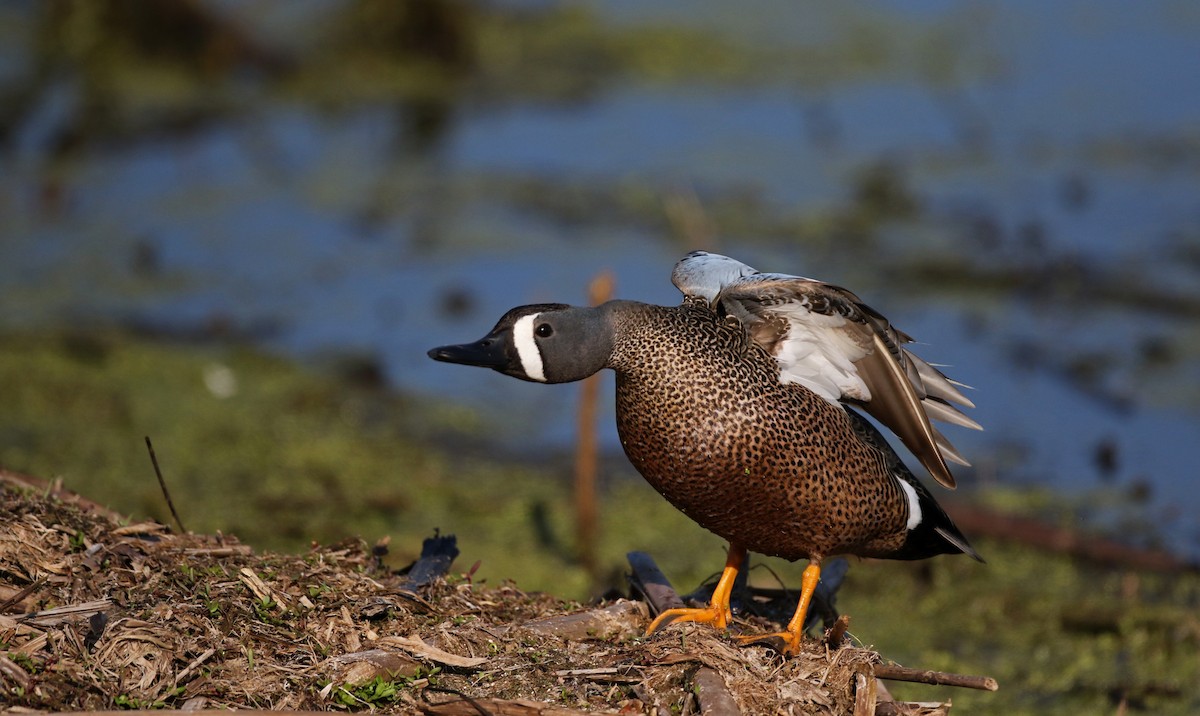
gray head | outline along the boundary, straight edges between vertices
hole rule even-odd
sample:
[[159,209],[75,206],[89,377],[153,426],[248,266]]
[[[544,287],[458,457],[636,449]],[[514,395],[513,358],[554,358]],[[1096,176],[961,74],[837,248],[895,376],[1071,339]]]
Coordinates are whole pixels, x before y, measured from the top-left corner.
[[427,355],[438,361],[491,368],[507,375],[534,382],[557,383],[581,380],[606,367],[612,354],[613,342],[612,328],[605,308],[574,307],[563,304],[534,304],[515,308],[508,311],[485,337],[473,343],[444,346],[430,350]]

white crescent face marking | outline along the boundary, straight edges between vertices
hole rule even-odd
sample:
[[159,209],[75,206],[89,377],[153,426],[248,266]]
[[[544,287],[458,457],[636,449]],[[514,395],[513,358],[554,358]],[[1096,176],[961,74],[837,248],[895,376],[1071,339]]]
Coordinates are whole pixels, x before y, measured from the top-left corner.
[[909,508],[909,517],[905,528],[910,531],[914,529],[921,523],[922,515],[918,496],[915,490],[907,481],[900,479],[898,481],[907,499]]
[[514,341],[523,370],[528,378],[541,382],[546,382],[541,355],[534,336],[534,323],[540,312],[522,317],[514,324],[513,331]]

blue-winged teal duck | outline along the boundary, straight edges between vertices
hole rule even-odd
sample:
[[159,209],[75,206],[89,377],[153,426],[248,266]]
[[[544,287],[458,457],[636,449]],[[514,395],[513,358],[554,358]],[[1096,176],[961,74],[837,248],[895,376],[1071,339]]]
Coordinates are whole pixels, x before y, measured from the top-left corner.
[[436,360],[491,368],[522,380],[557,383],[580,380],[608,367],[616,372],[616,418],[621,443],[631,462],[652,486],[697,523],[731,542],[727,563],[708,607],[665,611],[650,625],[647,634],[672,621],[695,621],[725,628],[730,620],[729,594],[748,550],[793,560],[808,559],[796,612],[782,636],[791,652],[798,651],[809,604],[825,557],[841,554],[907,560],[957,552],[980,557],[875,427],[855,410],[862,409],[896,433],[938,482],[952,488],[955,483],[946,461],[966,463],[930,421],[980,428],[953,405],[973,407],[954,381],[903,347],[912,340],[849,291],[811,279],[759,272],[729,257],[694,251],[677,263],[671,279],[686,297],[681,306],[669,307],[617,300],[593,308],[544,303],[515,308],[506,313],[487,336],[473,343],[435,348],[428,353]]

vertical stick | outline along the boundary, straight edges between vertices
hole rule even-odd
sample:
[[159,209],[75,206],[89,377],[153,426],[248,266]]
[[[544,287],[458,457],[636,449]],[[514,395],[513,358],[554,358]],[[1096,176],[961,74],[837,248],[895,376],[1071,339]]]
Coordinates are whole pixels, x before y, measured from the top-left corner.
[[[577,447],[575,465],[575,501],[578,558],[595,584],[599,578],[596,556],[596,545],[598,533],[598,511],[595,485],[598,468],[598,456],[596,426],[596,415],[600,375],[593,375],[582,382],[577,421]],[[610,300],[614,286],[614,279],[610,271],[602,271],[589,283],[589,302],[594,306]]]
[[854,716],[875,716],[877,704],[876,677],[860,672],[856,674],[855,689]]
[[181,534],[187,534],[186,530],[177,512],[170,495],[161,471],[151,440],[149,436],[145,436],[145,441],[149,454],[160,488],[169,508],[171,514]]

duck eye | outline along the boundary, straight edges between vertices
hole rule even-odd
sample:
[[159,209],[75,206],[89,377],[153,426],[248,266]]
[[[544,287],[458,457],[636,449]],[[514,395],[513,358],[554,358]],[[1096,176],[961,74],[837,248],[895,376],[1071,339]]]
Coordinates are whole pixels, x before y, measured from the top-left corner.
[[540,323],[535,330],[535,334],[539,337],[548,337],[553,334],[553,330],[549,323]]

